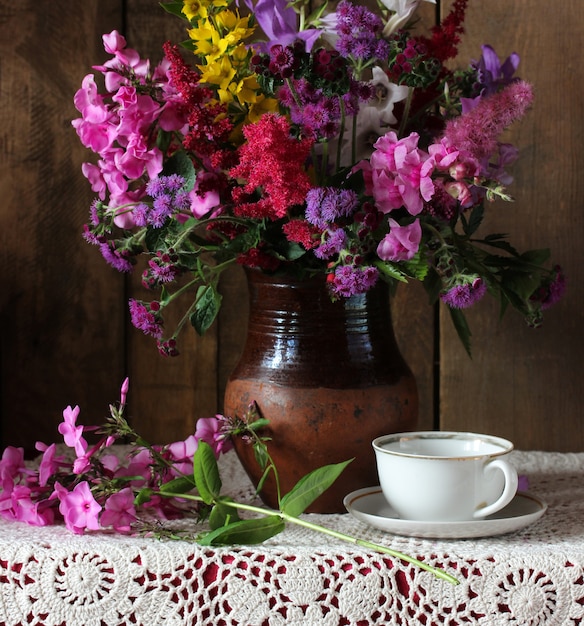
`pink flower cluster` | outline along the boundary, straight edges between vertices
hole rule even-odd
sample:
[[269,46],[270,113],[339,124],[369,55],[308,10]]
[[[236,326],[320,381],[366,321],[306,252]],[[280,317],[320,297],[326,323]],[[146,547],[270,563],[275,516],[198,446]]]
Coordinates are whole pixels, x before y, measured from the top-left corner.
[[[186,514],[183,502],[175,498],[163,497],[155,493],[165,483],[177,477],[192,475],[194,454],[200,441],[208,442],[217,456],[231,448],[231,442],[222,430],[224,417],[203,418],[198,421],[195,434],[182,441],[156,447],[133,446],[124,460],[111,447],[124,432],[104,436],[90,447],[84,435],[99,429],[78,424],[79,407],[68,407],[63,412],[63,422],[57,427],[66,445],[74,455],[58,454],[56,444],[47,445],[38,441],[36,447],[42,454],[39,463],[33,467],[25,462],[23,449],[7,446],[0,460],[0,517],[39,526],[62,522],[76,534],[110,527],[119,532],[130,532],[138,526],[141,520],[154,516],[159,519],[172,519]],[[117,415],[120,419],[125,405],[128,383],[127,378],[122,386],[120,408],[112,408],[112,416]],[[136,495],[148,488],[154,492],[145,502],[135,503]]]
[[[136,51],[126,47],[126,40],[116,31],[103,36],[105,50],[114,57],[98,68],[104,76],[107,98],[99,93],[93,74],[88,74],[83,80],[81,89],[75,94],[74,103],[82,117],[72,122],[83,145],[89,148],[99,156],[97,164],[84,163],[81,169],[102,201],[109,195],[110,207],[120,207],[138,201],[146,195],[146,185],[149,180],[156,178],[163,168],[163,154],[156,144],[156,128],[166,131],[181,130],[187,123],[181,100],[169,78],[170,63],[165,59],[150,73],[149,61],[141,59]],[[134,226],[131,212],[119,210],[117,220],[119,226],[126,228]],[[143,184],[136,186],[133,182],[142,179]]]

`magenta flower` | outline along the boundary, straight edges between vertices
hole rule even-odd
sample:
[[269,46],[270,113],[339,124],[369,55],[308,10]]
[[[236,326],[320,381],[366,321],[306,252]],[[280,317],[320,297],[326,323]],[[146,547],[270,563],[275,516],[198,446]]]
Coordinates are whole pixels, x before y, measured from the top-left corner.
[[82,534],[84,529],[93,530],[99,530],[98,516],[102,508],[96,501],[93,496],[87,482],[83,481],[76,485],[71,492],[57,482],[55,484],[54,496],[58,498],[59,502],[59,510],[64,519],[67,528],[77,534]]
[[452,308],[460,309],[469,308],[480,300],[485,294],[487,290],[487,284],[479,277],[464,277],[460,283],[456,284],[447,291],[439,296],[443,302]]
[[43,453],[39,468],[39,486],[45,487],[50,477],[55,474],[59,466],[59,461],[63,458],[55,459],[56,445],[54,443],[48,446],[38,441],[36,445],[37,450],[42,451]]
[[24,452],[23,448],[18,448],[11,446],[7,446],[3,452],[0,462],[0,487],[5,488],[4,485],[8,484],[12,485],[17,476],[25,469],[24,460]]
[[76,420],[80,411],[79,407],[71,408],[69,405],[63,412],[64,421],[58,426],[59,433],[63,435],[64,441],[67,446],[74,448],[77,456],[79,457],[84,455],[87,449],[87,443],[82,436],[83,432],[83,426],[76,426]]
[[390,231],[379,244],[377,248],[377,254],[382,260],[389,261],[400,261],[412,259],[418,251],[421,239],[422,231],[419,220],[415,220],[413,223],[406,226],[400,226],[394,219],[389,219]]
[[136,510],[134,504],[134,495],[131,488],[127,487],[113,494],[106,500],[103,511],[100,518],[100,526],[105,527],[112,526],[117,532],[129,532],[131,529],[131,524],[136,521]]
[[222,430],[223,418],[219,414],[214,417],[206,418],[201,418],[197,421],[195,435],[196,441],[204,441],[210,445],[215,453],[216,457],[228,451],[232,448],[232,443]]
[[11,493],[13,516],[14,520],[26,523],[33,526],[45,526],[54,523],[54,510],[48,506],[46,502],[40,502],[33,500],[32,490],[22,484],[14,487]]
[[370,161],[361,163],[358,167],[363,170],[366,186],[366,192],[374,197],[378,209],[385,214],[404,206],[411,215],[418,215],[424,207],[424,201],[430,201],[434,192],[434,185],[431,178],[434,162],[429,155],[418,147],[419,134],[413,133],[403,139],[398,139],[396,133],[391,131],[376,141]]

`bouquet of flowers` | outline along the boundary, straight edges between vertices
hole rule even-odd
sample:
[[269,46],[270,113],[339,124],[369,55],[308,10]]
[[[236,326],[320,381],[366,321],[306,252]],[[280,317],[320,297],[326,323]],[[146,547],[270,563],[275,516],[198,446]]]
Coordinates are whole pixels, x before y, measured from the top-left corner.
[[[450,14],[426,35],[414,33],[414,14],[421,0],[380,0],[375,10],[344,0],[332,11],[326,3],[310,14],[306,0],[241,0],[235,8],[230,0],[173,0],[162,5],[170,14],[185,20],[187,40],[180,45],[164,44],[164,59],[154,68],[115,31],[103,36],[105,50],[112,58],[94,70],[102,74],[102,87],[90,73],[74,97],[81,116],[72,122],[83,144],[97,154],[97,161],[81,167],[97,196],[84,235],[116,270],[130,273],[144,255],[142,283],[157,294],[149,301],[129,300],[132,324],[156,338],[161,354],[177,355],[177,334],[189,322],[202,334],[212,325],[222,302],[218,287],[221,272],[233,263],[271,273],[284,272],[300,277],[324,275],[333,300],[363,293],[380,280],[393,284],[420,279],[434,303],[440,298],[448,307],[463,343],[469,349],[469,331],[463,312],[489,292],[500,300],[502,311],[514,306],[534,327],[541,323],[542,311],[561,297],[565,281],[559,266],[546,267],[548,250],[518,251],[500,234],[477,235],[488,203],[496,199],[508,200],[509,168],[518,150],[499,139],[504,130],[524,115],[534,100],[531,85],[514,76],[520,58],[514,53],[502,63],[491,46],[483,45],[481,57],[461,70],[450,70],[446,63],[456,56],[468,0],[454,0]],[[184,314],[175,329],[165,329],[163,312],[174,301],[183,301]]]

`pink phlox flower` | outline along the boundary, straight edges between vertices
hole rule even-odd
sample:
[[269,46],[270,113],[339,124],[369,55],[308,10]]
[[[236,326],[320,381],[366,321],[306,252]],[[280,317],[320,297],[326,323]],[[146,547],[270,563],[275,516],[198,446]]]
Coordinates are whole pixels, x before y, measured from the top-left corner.
[[120,409],[123,409],[125,407],[127,396],[129,389],[129,377],[126,377],[124,380],[120,389]]
[[44,501],[34,501],[31,489],[22,485],[18,485],[12,490],[11,497],[12,501],[13,519],[35,526],[44,526],[52,524],[54,520],[54,510]]
[[101,462],[106,471],[110,472],[112,475],[115,474],[120,467],[120,461],[118,457],[114,454],[105,454],[99,458]]
[[83,436],[84,426],[76,426],[76,421],[80,411],[79,407],[72,408],[69,405],[63,412],[64,421],[59,424],[58,429],[59,433],[63,436],[65,444],[69,447],[74,448],[77,456],[79,457],[84,455],[87,449],[88,445]]
[[134,504],[134,495],[132,489],[127,487],[111,495],[106,501],[104,505],[104,509],[100,517],[100,526],[105,527],[112,526],[117,532],[129,532],[131,529],[131,524],[136,521],[136,510]]
[[90,454],[86,454],[76,458],[73,464],[73,473],[77,475],[83,474],[85,472],[89,469],[91,464],[90,461]]
[[215,417],[201,418],[197,420],[196,428],[194,436],[197,441],[204,441],[212,447],[216,457],[227,452],[232,449],[233,445],[231,439],[223,430],[223,426],[225,421],[222,415],[216,415]]
[[389,218],[390,231],[379,244],[377,248],[377,254],[382,260],[395,262],[412,259],[418,251],[422,235],[422,231],[419,219],[406,226],[402,226],[394,220]]
[[35,447],[38,450],[43,452],[39,466],[38,475],[39,487],[45,487],[50,477],[54,475],[60,466],[60,463],[64,461],[64,457],[56,457],[56,444],[54,443],[48,446],[41,442],[37,442]]
[[106,88],[111,92],[115,91],[121,83],[127,80],[123,75],[123,68],[130,68],[135,76],[143,78],[147,77],[149,73],[149,61],[141,59],[139,53],[135,50],[130,48],[126,48],[126,40],[116,29],[110,33],[102,36],[105,51],[114,56],[114,58],[109,60],[102,66],[94,66],[94,69],[104,72]]
[[3,452],[2,457],[0,460],[0,486],[3,490],[6,484],[13,484],[20,475],[26,472],[26,468],[24,462],[24,449],[11,446],[7,446]]
[[169,444],[166,448],[166,450],[175,469],[172,474],[192,474],[193,470],[193,458],[198,446],[198,441],[194,435],[190,435],[186,440]]
[[127,466],[122,466],[116,469],[116,477],[135,477],[131,484],[143,484],[144,482],[148,483],[150,481],[152,474],[152,465],[153,461],[150,452],[146,449],[141,449],[136,454],[132,455]]
[[102,508],[94,498],[87,482],[83,481],[76,485],[73,491],[69,491],[57,482],[55,485],[55,494],[59,501],[59,510],[65,522],[67,528],[77,534],[82,534],[84,529],[93,530],[99,530],[98,516]]

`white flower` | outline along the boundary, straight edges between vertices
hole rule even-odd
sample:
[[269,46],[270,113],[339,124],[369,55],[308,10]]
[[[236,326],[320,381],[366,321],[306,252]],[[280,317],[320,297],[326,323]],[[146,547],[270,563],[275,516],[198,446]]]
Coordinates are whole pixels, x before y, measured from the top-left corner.
[[[384,36],[388,36],[406,24],[414,12],[416,11],[421,0],[380,0],[381,2],[386,8],[394,13],[385,25],[383,32]],[[437,0],[424,0],[435,4]]]

